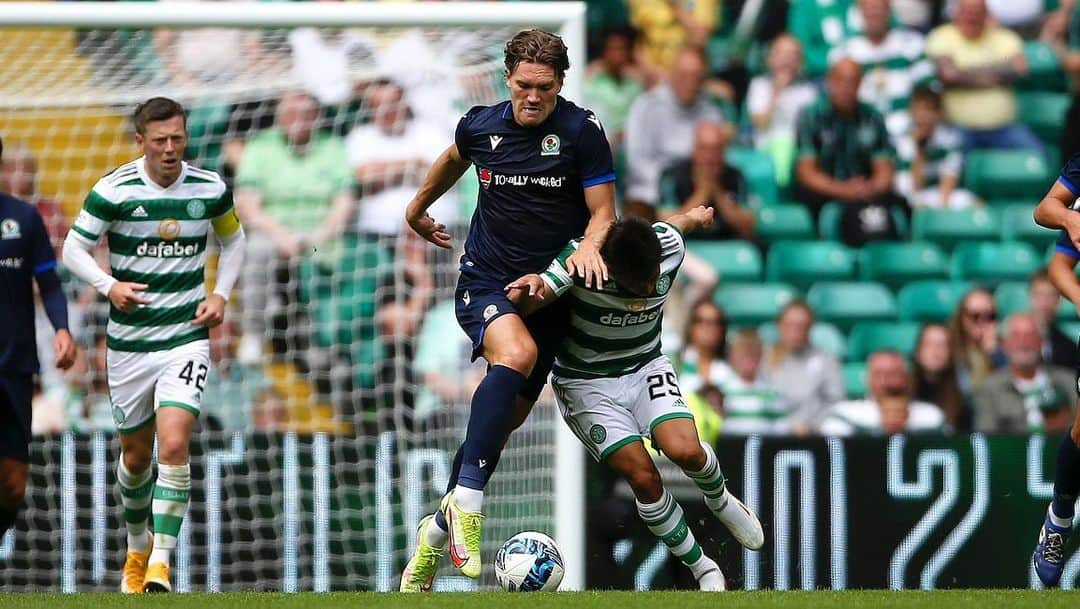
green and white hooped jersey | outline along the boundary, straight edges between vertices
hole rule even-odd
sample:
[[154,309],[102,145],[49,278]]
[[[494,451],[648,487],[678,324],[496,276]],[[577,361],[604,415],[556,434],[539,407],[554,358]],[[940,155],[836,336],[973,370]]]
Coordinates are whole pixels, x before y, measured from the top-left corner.
[[149,286],[142,294],[150,303],[126,313],[111,305],[107,333],[108,348],[119,351],[146,352],[164,350],[209,337],[208,328],[191,325],[198,304],[206,298],[205,275],[207,237],[212,225],[216,234],[223,237],[233,234],[240,226],[234,211],[231,193],[217,173],[200,169],[183,162],[179,178],[165,189],[151,180],[145,169],[145,158],[140,158],[118,168],[99,180],[88,195],[71,231],[91,247],[103,235],[107,237],[112,275],[119,281],[144,283]]
[[566,268],[566,260],[577,248],[581,239],[572,240],[540,277],[560,296],[569,291],[571,320],[567,337],[557,351],[553,370],[557,375],[568,378],[597,378],[621,376],[632,372],[661,355],[661,334],[663,307],[685,254],[684,238],[676,227],[663,221],[652,224],[661,244],[660,275],[653,293],[644,299],[624,290],[613,281],[605,282],[604,289],[586,288],[581,277],[571,277]]

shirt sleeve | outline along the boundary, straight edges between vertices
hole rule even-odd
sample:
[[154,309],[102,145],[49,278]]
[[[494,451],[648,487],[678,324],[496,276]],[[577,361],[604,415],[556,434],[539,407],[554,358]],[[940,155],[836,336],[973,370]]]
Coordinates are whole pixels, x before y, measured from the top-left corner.
[[1070,158],[1063,167],[1057,181],[1067,188],[1075,196],[1080,197],[1080,153]]
[[589,112],[578,136],[576,158],[582,182],[582,187],[586,188],[600,184],[614,182],[616,178],[614,170],[610,145],[599,120],[594,113]]
[[468,153],[471,136],[471,121],[472,113],[471,111],[460,119],[455,130],[454,140],[460,156],[463,160],[471,160]]
[[233,196],[231,190],[226,189],[216,203],[211,222],[214,231],[217,236],[223,238],[233,235],[240,227],[240,222],[233,206]]
[[1076,249],[1068,235],[1067,231],[1061,229],[1057,240],[1055,243],[1054,250],[1069,256],[1076,260],[1080,260],[1080,252]]
[[656,233],[661,245],[661,254],[662,258],[677,257],[680,261],[685,255],[685,242],[683,236],[677,227],[671,224],[664,222],[657,222],[653,224],[654,233]]
[[81,210],[72,226],[72,232],[87,240],[91,245],[97,242],[103,233],[107,231],[115,219],[115,206],[97,192],[96,186],[87,196]]
[[43,220],[38,211],[34,210],[31,216],[32,236],[31,252],[34,276],[56,269],[57,264],[53,248]]
[[573,278],[570,274],[567,268],[566,261],[577,249],[580,239],[576,239],[568,244],[550,264],[547,270],[542,273],[541,277],[544,281],[558,296],[562,295],[573,286]]
[[813,104],[803,108],[798,115],[796,133],[796,140],[797,156],[799,159],[808,158],[818,158],[818,151],[816,147],[815,136],[817,131],[814,118],[815,116]]

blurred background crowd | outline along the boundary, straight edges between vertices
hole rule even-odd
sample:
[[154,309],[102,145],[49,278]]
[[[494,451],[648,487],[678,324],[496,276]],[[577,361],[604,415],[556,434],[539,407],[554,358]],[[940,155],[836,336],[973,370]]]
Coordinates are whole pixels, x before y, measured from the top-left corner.
[[[725,434],[856,434],[1061,431],[1071,425],[1076,398],[1077,308],[1060,300],[1044,269],[1057,235],[1032,224],[1031,212],[1067,158],[1080,150],[1080,108],[1072,94],[1080,80],[1080,13],[1072,0],[596,0],[588,2],[588,54],[583,95],[573,100],[597,112],[616,156],[620,211],[657,220],[704,203],[717,209],[714,228],[688,238],[689,254],[666,311],[664,344],[706,441]],[[231,185],[248,238],[247,261],[227,322],[212,335],[215,375],[208,381],[203,426],[228,429],[319,430],[356,435],[390,427],[417,431],[459,425],[483,369],[468,363],[470,344],[453,319],[456,257],[420,242],[403,223],[403,210],[432,162],[451,141],[457,118],[473,103],[504,98],[497,72],[502,46],[465,32],[404,30],[381,36],[349,29],[207,30],[78,31],[72,49],[99,83],[138,83],[142,90],[177,95],[189,107],[190,162],[222,173]],[[35,406],[36,431],[113,429],[103,368],[107,302],[72,279],[67,286],[81,355],[72,373],[44,369]],[[58,246],[80,201],[56,201],[31,139],[0,131],[5,143],[0,188],[37,204]],[[430,211],[460,244],[475,204],[476,179],[470,175]],[[292,74],[293,90],[263,92],[259,76],[274,71]],[[51,334],[42,313],[39,335],[45,363]],[[370,65],[377,78],[355,78],[349,66]]]

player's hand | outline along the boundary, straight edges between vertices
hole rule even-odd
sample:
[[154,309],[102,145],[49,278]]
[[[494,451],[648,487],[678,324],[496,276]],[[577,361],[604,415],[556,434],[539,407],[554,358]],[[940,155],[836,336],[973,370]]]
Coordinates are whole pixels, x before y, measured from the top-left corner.
[[594,278],[598,289],[603,289],[603,281],[608,281],[608,270],[599,252],[599,248],[593,239],[585,238],[574,253],[566,259],[567,270],[571,276],[577,275],[584,278],[585,286],[591,288]]
[[76,354],[76,348],[75,343],[70,333],[67,329],[61,329],[56,331],[54,339],[55,365],[58,369],[65,370],[69,368],[73,365]]
[[147,289],[148,285],[140,283],[126,282],[117,282],[110,289],[108,293],[108,297],[111,303],[123,312],[128,313],[134,310],[137,306],[149,304],[149,301],[140,295],[139,293]]
[[224,298],[218,294],[212,294],[198,305],[195,317],[192,322],[193,325],[204,326],[210,328],[216,327],[223,322],[226,303]]
[[528,274],[508,284],[503,290],[507,293],[507,297],[514,305],[519,307],[524,304],[530,299],[544,300],[544,283],[541,277],[536,274]]
[[446,225],[436,222],[427,212],[419,216],[415,216],[411,213],[407,214],[406,220],[411,228],[419,235],[423,238],[439,247],[446,249],[452,249],[449,233],[446,232]]
[[701,205],[690,210],[685,214],[692,220],[699,225],[699,228],[706,229],[712,226],[715,215],[715,211],[713,207]]

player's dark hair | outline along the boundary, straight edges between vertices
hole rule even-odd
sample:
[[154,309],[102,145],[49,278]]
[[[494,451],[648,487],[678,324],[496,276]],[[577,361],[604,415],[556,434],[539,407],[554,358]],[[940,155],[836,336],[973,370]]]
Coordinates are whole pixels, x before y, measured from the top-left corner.
[[521,31],[508,41],[504,48],[504,63],[507,75],[512,74],[519,63],[535,63],[549,66],[554,70],[557,80],[562,82],[566,71],[570,66],[568,56],[567,47],[559,36],[540,29],[531,29]]
[[171,99],[163,97],[154,97],[139,105],[133,113],[132,118],[136,132],[141,135],[145,135],[147,122],[167,120],[176,116],[183,116],[186,128],[186,112],[181,104]]
[[923,85],[914,90],[911,96],[911,103],[913,104],[918,102],[925,103],[930,105],[939,111],[943,109],[943,102],[941,93],[932,87]]
[[640,218],[631,216],[621,218],[610,228],[600,253],[607,266],[611,277],[618,283],[628,286],[640,286],[655,278],[661,261],[661,243],[651,224]]

